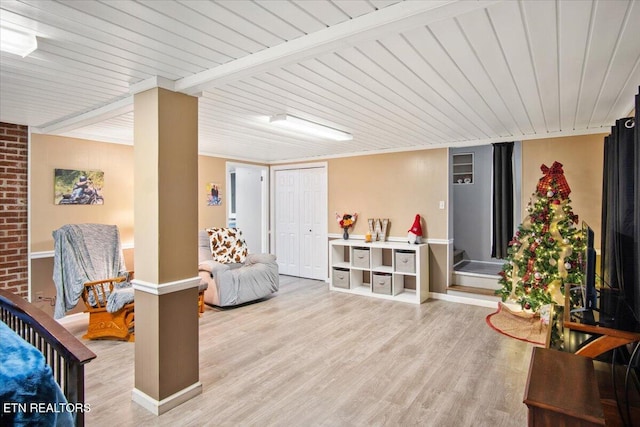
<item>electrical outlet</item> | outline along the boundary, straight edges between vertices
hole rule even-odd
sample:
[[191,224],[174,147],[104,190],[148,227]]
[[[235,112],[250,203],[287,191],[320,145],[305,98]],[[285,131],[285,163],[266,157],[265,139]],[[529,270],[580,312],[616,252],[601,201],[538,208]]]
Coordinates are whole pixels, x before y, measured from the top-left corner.
[[440,201],[439,204],[439,209],[445,209],[445,201]]

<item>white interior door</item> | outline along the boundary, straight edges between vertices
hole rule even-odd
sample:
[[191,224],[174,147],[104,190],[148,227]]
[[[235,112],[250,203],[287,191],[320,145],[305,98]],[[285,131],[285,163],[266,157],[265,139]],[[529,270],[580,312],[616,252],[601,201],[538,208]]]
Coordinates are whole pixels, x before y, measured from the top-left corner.
[[298,248],[300,224],[299,223],[299,206],[298,195],[299,189],[298,174],[298,170],[283,170],[275,172],[275,242],[277,261],[279,265],[279,272],[286,275],[299,276],[299,253]]
[[236,189],[235,193],[236,201],[236,225],[242,232],[250,253],[263,253],[262,230],[262,175],[261,170],[254,168],[248,168],[235,166],[236,182]]
[[326,189],[326,178],[325,170],[320,168],[300,170],[299,180],[301,184],[300,189],[300,224],[301,228],[300,265],[301,269],[300,276],[303,277],[321,280],[326,278],[325,256],[326,252]]
[[321,168],[276,170],[274,175],[275,193],[274,225],[275,229],[275,250],[278,260],[281,274],[322,280],[326,279],[327,264],[326,213],[326,168]]

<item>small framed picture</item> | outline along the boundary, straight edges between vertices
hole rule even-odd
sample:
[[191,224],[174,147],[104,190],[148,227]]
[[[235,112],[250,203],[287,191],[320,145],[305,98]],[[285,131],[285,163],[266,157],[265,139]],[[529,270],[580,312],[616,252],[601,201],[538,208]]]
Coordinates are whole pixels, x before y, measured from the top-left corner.
[[222,195],[220,189],[220,185],[215,183],[207,183],[207,206],[221,206],[222,202]]

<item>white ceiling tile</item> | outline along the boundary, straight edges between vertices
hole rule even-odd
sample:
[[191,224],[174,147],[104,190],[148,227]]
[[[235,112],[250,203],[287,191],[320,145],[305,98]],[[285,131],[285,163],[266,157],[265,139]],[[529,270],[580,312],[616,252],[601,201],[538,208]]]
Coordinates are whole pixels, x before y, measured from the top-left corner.
[[350,18],[355,18],[368,13],[374,12],[376,9],[371,3],[366,0],[333,0],[333,4],[341,10],[345,12]]
[[267,0],[259,2],[262,7],[273,14],[282,17],[286,17],[287,22],[292,26],[298,29],[301,33],[308,34],[326,28],[327,25],[323,22],[321,18],[313,13],[313,10],[309,11],[304,3],[300,4],[278,0]]
[[[252,16],[250,15],[244,16],[226,8],[221,4],[208,1],[179,0],[179,2],[182,6],[191,10],[196,13],[201,15],[203,19],[210,20],[215,24],[209,27],[210,34],[217,36],[226,41],[242,45],[245,43],[244,38],[262,47],[260,50],[285,42],[283,38],[276,35],[261,26],[260,15]],[[227,28],[233,32],[233,35],[226,37],[222,33],[218,33],[220,28]],[[154,7],[158,7],[155,3],[161,3],[156,0],[143,0],[147,3],[153,3]]]
[[[514,81],[512,74],[494,30],[485,10],[481,10],[457,17],[457,22],[465,39],[470,46],[474,55],[479,63],[482,73],[473,71],[474,65],[465,67],[470,76],[464,80],[475,82],[475,87],[465,89],[465,82],[455,81],[454,87],[464,89],[459,93],[473,101],[473,108],[484,117],[488,119],[495,117],[495,126],[501,125],[507,133],[516,137],[523,134],[532,132],[532,127]],[[447,72],[446,76],[451,79],[451,75]]]
[[[196,12],[175,2],[158,1],[148,2],[143,4],[126,0],[110,0],[108,5],[135,17],[144,17],[144,22],[149,24],[150,28],[156,27],[168,32],[163,39],[170,38],[174,39],[176,44],[181,48],[203,56],[217,63],[224,63],[262,49],[259,44]],[[213,37],[210,32],[217,34]]]
[[520,2],[502,2],[488,8],[488,13],[510,69],[514,77],[514,80],[535,134],[545,134],[549,132],[542,106],[541,98],[531,53],[527,30],[523,20]]
[[[305,0],[307,1],[297,3],[297,6],[306,11],[310,15],[314,17],[326,27],[340,23],[350,19],[350,18],[343,10],[338,7],[330,0]],[[318,30],[322,28],[317,28]]]
[[580,100],[576,116],[575,128],[595,127],[592,119],[601,90],[609,72],[609,64],[615,55],[620,27],[625,18],[628,2],[624,1],[613,1],[611,2],[596,2],[593,12],[591,25],[592,31],[587,47],[586,65],[581,90],[579,94]]
[[[629,90],[626,86],[633,81],[637,82],[638,65],[640,61],[640,2],[629,3],[609,64],[588,126],[598,125],[603,122],[607,123],[616,119],[611,114],[618,102]],[[624,97],[627,106],[633,103],[629,97]],[[636,58],[635,62],[628,60]]]
[[590,38],[591,34],[590,29],[591,15],[596,3],[589,1],[562,2],[558,5],[559,23],[560,30],[558,50],[561,58],[559,66],[560,114],[560,130],[575,130],[578,105],[580,101],[581,88],[583,83]]
[[288,16],[281,17],[273,14],[263,7],[258,2],[243,0],[223,0],[216,2],[221,6],[250,21],[272,34],[286,41],[295,39],[304,35],[304,32],[292,25],[288,21]]
[[557,30],[558,26],[556,10],[557,2],[549,0],[544,0],[533,2],[523,2],[521,12],[525,19],[525,28],[531,55],[536,84],[543,109],[547,132],[555,132],[560,130],[559,92],[560,92],[558,72],[559,63],[558,54],[558,37]]
[[[177,82],[179,88],[199,92],[199,146],[202,153],[263,162],[447,146],[457,146],[547,136],[588,133],[605,129],[630,111],[640,82],[640,3],[626,0],[458,1],[432,3],[427,14],[424,3],[390,0],[239,0],[205,1],[198,0],[78,1],[1,0],[0,23],[38,35],[40,48],[24,59],[4,52],[0,56],[0,119],[63,135],[133,144],[130,85],[159,78]],[[354,140],[340,144],[276,130],[268,124],[268,115],[284,112],[308,118],[352,133]]]

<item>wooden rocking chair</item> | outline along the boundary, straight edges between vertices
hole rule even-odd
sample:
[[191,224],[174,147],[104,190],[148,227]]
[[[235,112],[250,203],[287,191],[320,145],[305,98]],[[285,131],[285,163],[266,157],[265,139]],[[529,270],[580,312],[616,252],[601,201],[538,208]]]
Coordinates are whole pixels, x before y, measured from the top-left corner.
[[82,338],[89,339],[117,339],[132,342],[135,340],[134,327],[134,302],[129,303],[116,312],[110,312],[106,310],[107,299],[105,296],[111,294],[114,290],[116,284],[125,281],[127,277],[119,277],[89,282],[84,284],[84,289],[82,293],[82,298],[86,307],[85,312],[89,312],[89,323],[87,332]]

